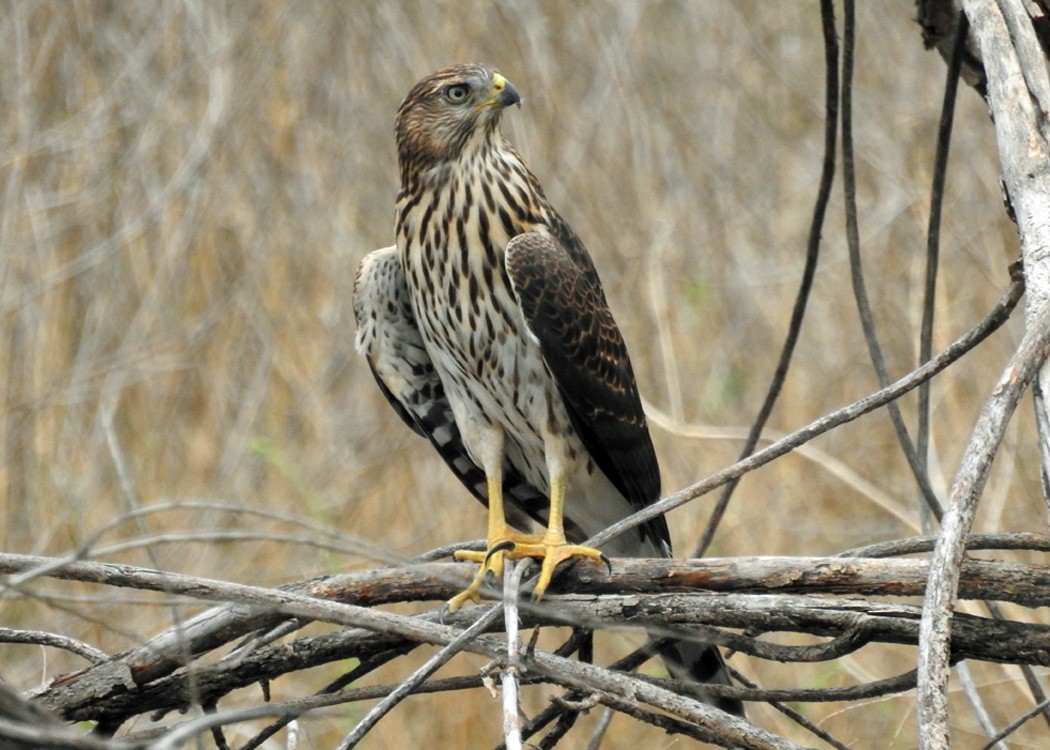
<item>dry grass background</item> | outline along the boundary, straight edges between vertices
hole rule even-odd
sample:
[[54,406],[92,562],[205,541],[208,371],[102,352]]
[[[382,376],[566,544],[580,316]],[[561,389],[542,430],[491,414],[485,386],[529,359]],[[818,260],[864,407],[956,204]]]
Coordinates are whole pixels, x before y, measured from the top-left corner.
[[[5,551],[54,554],[68,551],[132,509],[181,504],[118,523],[97,542],[98,557],[266,586],[367,563],[354,541],[364,539],[408,555],[461,538],[482,536],[483,514],[427,445],[396,420],[352,347],[351,283],[362,255],[390,242],[397,175],[391,122],[399,100],[419,77],[455,61],[495,63],[524,94],[525,106],[504,118],[507,132],[592,251],[633,356],[643,395],[662,414],[653,430],[667,491],[680,488],[732,461],[741,445],[718,432],[743,433],[765,393],[798,281],[821,160],[824,67],[816,2],[210,2],[103,3],[11,1],[0,6],[0,540]],[[903,374],[916,360],[930,171],[945,65],[922,47],[911,1],[860,3],[855,115],[862,238],[870,288],[892,373]],[[884,412],[879,411],[744,479],[716,540],[713,555],[820,554],[917,533],[916,490]],[[1018,243],[1001,207],[994,134],[979,96],[965,88],[960,96],[946,204],[936,340],[939,348],[979,319],[999,296]],[[807,325],[771,429],[787,431],[876,388],[849,287],[841,201],[835,196]],[[0,623],[67,633],[113,652],[146,638],[194,608],[156,598],[51,582],[31,598],[8,595],[0,603]],[[1020,336],[1016,321],[934,382],[932,467],[935,488],[946,489],[978,408]],[[378,726],[365,747],[487,747],[499,740],[498,702],[479,695],[414,698]],[[983,501],[976,530],[1043,529],[1045,522],[1030,413],[1021,410]],[[829,730],[857,748],[914,747],[914,701],[907,695],[860,704],[801,707]],[[736,656],[732,663],[768,685],[842,685],[905,670],[914,651],[887,647],[831,664],[779,667]],[[0,644],[0,675],[21,690],[83,665],[75,656]],[[1027,703],[1017,669],[976,665],[975,676],[1000,725]],[[304,719],[302,747],[331,748],[364,708],[347,706]],[[617,717],[605,747],[689,745]],[[670,520],[680,553],[696,544],[711,497],[674,512]],[[957,694],[954,734],[960,749],[982,744],[973,714]],[[278,698],[305,694],[336,673],[291,676],[273,684]],[[817,742],[760,706],[751,718],[800,742]],[[1045,741],[1037,724],[1019,734],[1015,747],[1038,747]],[[564,746],[584,747],[592,715]],[[543,706],[546,693],[530,688],[526,707]],[[398,663],[376,679],[395,680],[406,668]],[[310,525],[258,515],[270,511]],[[451,672],[477,666],[465,658]]]

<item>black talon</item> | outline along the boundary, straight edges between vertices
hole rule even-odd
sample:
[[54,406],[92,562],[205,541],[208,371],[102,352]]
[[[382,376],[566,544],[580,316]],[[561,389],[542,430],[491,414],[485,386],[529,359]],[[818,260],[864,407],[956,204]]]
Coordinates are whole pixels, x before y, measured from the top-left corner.
[[449,606],[448,602],[444,602],[438,611],[438,620],[440,625],[445,625],[445,618],[448,613],[449,615]]
[[609,574],[611,575],[613,571],[610,559],[603,553],[600,553],[600,560],[607,566]]
[[516,545],[514,541],[508,540],[499,543],[488,550],[485,560],[485,564],[487,565],[490,558],[497,553],[513,550]]

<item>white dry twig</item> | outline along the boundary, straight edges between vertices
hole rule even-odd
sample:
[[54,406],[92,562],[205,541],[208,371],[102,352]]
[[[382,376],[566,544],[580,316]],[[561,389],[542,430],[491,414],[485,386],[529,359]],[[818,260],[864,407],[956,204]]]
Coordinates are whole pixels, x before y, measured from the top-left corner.
[[503,605],[507,645],[507,660],[501,673],[502,693],[504,743],[507,750],[521,750],[522,746],[521,723],[518,696],[518,681],[520,656],[518,599],[522,577],[532,561],[528,559],[520,560],[514,567],[505,567],[504,580]]
[[947,750],[950,746],[948,715],[948,682],[952,615],[965,549],[965,538],[971,528],[979,499],[1007,423],[1028,384],[1045,360],[1050,343],[1050,307],[1038,325],[1029,329],[978,418],[960,465],[950,496],[950,504],[943,519],[941,532],[931,560],[920,632],[917,688],[920,743],[921,750]]

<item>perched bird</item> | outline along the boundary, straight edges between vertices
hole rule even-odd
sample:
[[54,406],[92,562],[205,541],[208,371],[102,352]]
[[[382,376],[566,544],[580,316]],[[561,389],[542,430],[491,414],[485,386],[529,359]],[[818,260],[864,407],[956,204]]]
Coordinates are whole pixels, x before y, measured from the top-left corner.
[[[442,70],[416,83],[398,109],[396,131],[401,183],[395,217],[396,245],[370,253],[359,265],[354,292],[358,350],[366,356],[377,381],[393,408],[412,429],[427,437],[468,490],[489,507],[487,553],[458,552],[456,557],[483,563],[471,586],[448,603],[452,611],[477,595],[487,573],[501,574],[505,558],[536,557],[543,562],[533,596],[542,596],[558,563],[573,558],[605,559],[603,554],[639,557],[671,556],[670,535],[662,516],[608,541],[601,552],[579,543],[660,497],[658,466],[625,344],[608,306],[593,262],[572,228],[550,205],[537,179],[498,127],[504,109],[522,102],[515,87],[491,67],[467,63]],[[729,684],[725,667],[715,647],[682,639],[660,649],[674,676],[702,683]],[[714,705],[742,715],[740,702],[721,698]],[[547,529],[543,535],[522,533],[532,519]]]

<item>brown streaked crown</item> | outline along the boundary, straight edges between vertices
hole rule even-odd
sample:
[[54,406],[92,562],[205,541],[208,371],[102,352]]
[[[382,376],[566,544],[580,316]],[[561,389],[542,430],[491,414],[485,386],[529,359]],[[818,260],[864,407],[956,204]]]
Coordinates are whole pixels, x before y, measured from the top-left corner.
[[497,131],[501,112],[505,105],[521,101],[512,87],[508,86],[513,95],[499,102],[499,106],[484,106],[492,100],[495,76],[499,73],[494,67],[478,64],[462,64],[443,69],[426,77],[414,86],[400,105],[397,116],[395,130],[403,186],[409,183],[409,178],[438,164],[456,159],[472,136],[480,130],[482,137],[492,137]]

